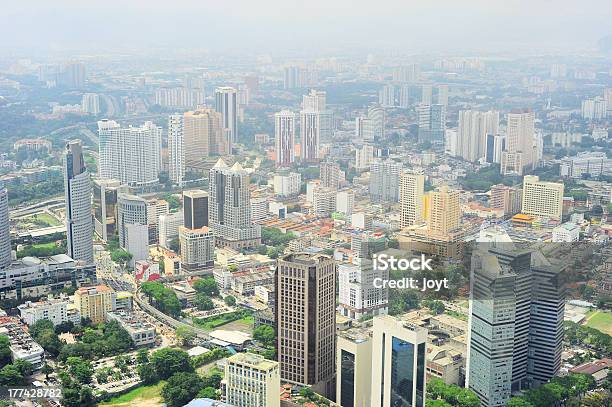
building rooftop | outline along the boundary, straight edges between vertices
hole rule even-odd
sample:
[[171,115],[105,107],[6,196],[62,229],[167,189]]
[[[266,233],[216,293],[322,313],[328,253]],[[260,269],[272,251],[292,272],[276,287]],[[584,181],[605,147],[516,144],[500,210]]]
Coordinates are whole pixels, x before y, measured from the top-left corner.
[[278,362],[269,360],[260,355],[249,353],[237,353],[227,359],[228,363],[236,363],[249,366],[256,369],[265,371],[273,369],[278,366]]

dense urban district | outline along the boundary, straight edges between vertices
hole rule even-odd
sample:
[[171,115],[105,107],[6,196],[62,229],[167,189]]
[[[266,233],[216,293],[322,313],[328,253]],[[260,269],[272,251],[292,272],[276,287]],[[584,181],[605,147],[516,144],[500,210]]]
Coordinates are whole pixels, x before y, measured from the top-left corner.
[[191,406],[276,407],[280,406],[409,407],[592,407],[609,405],[612,375],[612,57],[601,54],[570,56],[545,55],[525,57],[380,55],[276,59],[264,54],[234,57],[195,51],[168,55],[84,54],[33,59],[2,56],[0,63],[0,385],[5,390],[20,388],[39,392],[3,392],[0,406]]

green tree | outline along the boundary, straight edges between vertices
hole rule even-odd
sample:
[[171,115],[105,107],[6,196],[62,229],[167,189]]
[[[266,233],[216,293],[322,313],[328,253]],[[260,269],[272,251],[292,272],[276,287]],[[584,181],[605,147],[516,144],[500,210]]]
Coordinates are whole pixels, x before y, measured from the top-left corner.
[[168,348],[164,348],[154,352],[151,356],[151,362],[156,372],[160,379],[164,380],[176,373],[181,372],[192,372],[193,369],[189,355],[185,352],[179,349]]
[[507,407],[534,407],[533,405],[522,397],[513,397],[509,399],[507,403]]
[[[149,353],[147,348],[141,348],[137,351],[136,360],[137,364],[141,365],[149,362]],[[178,328],[177,331],[178,333]]]
[[168,407],[178,407],[183,406],[190,402],[200,391],[202,389],[203,383],[202,379],[195,373],[187,372],[178,372],[171,376],[162,389],[161,394]]
[[210,277],[206,277],[196,280],[193,284],[193,288],[200,293],[204,294],[210,297],[219,296],[219,289],[216,282],[214,278]]
[[214,304],[210,298],[206,295],[200,292],[196,294],[196,296],[194,302],[198,310],[202,311],[214,309]]
[[80,384],[85,384],[90,383],[93,375],[93,368],[91,362],[83,359],[79,357],[69,357],[66,362],[68,369],[69,374]]
[[210,399],[215,400],[218,398],[217,391],[215,388],[211,387],[205,387],[199,391],[197,395],[198,398],[206,398]]
[[41,373],[45,375],[45,377],[48,381],[49,378],[49,375],[54,372],[53,368],[46,363],[45,363],[41,369]]
[[16,366],[9,364],[0,369],[0,384],[7,386],[16,385],[16,386],[24,384],[24,377]]
[[276,337],[274,328],[268,325],[261,325],[255,329],[253,333],[253,338],[263,343],[267,346],[271,346],[274,345],[275,339]]
[[5,365],[9,363],[11,361],[11,357],[10,342],[8,337],[4,335],[0,335],[0,367]]
[[147,384],[151,384],[155,383],[159,381],[159,377],[152,363],[145,363],[137,366],[137,372],[143,383]]
[[181,345],[190,344],[196,338],[196,334],[194,330],[190,327],[185,325],[182,325],[177,328],[175,333],[178,340]]
[[230,295],[227,295],[224,299],[225,304],[229,306],[235,306],[236,304],[236,298]]

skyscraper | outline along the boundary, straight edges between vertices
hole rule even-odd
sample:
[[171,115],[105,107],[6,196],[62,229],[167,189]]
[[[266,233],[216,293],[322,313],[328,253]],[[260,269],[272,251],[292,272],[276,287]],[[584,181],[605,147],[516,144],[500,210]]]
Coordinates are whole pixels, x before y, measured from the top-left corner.
[[499,112],[495,111],[482,112],[470,110],[459,111],[457,138],[457,155],[468,161],[475,162],[486,156],[487,135],[492,135],[494,136],[498,134],[499,120]]
[[379,159],[372,161],[370,168],[370,178],[369,191],[372,200],[376,201],[393,202],[397,202],[399,197],[399,178],[402,167],[401,163],[390,159],[384,160]]
[[415,174],[406,172],[402,172],[400,176],[400,195],[399,199],[400,203],[400,227],[406,227],[422,223],[423,219],[424,182],[424,175],[420,174]]
[[148,243],[148,226],[147,201],[141,197],[129,194],[119,193],[117,200],[117,211],[118,213],[117,226],[119,238],[119,246],[125,249],[128,245],[127,232],[128,225],[139,225],[147,227],[147,245]]
[[278,360],[280,365],[281,379],[286,382],[312,386],[314,390],[331,398],[335,391],[334,381],[335,371],[335,336],[336,332],[335,309],[335,301],[336,269],[334,260],[328,256],[317,254],[296,253],[283,256],[278,260],[275,279],[277,296],[276,305],[277,342]]
[[374,286],[374,278],[388,279],[388,270],[374,270],[371,258],[371,254],[367,248],[368,242],[367,238],[360,242],[362,249],[361,258],[355,258],[352,263],[343,263],[338,266],[338,285],[339,289],[338,306],[340,314],[351,319],[358,320],[365,316],[380,315],[388,314],[388,288],[379,288]]
[[190,190],[186,191],[183,191],[183,210],[184,226],[189,229],[198,229],[209,225],[209,197],[208,193],[202,190]]
[[103,241],[107,242],[110,237],[116,235],[117,231],[117,202],[118,194],[122,192],[128,192],[128,188],[122,185],[119,180],[105,179],[98,179],[93,182],[94,231]]
[[430,201],[428,217],[429,223],[429,230],[434,233],[442,235],[446,235],[451,231],[457,229],[460,225],[461,219],[460,196],[460,192],[456,190],[451,190],[446,186],[442,186],[436,191],[429,192],[430,197]]
[[429,84],[422,85],[421,105],[422,104],[427,105],[431,105],[433,102],[433,86]]
[[560,366],[563,332],[564,292],[561,266],[550,263],[541,253],[515,247],[513,243],[495,243],[478,247],[472,256],[471,275],[471,299],[470,303],[467,384],[480,398],[482,406],[491,407],[504,406],[514,390],[544,383],[556,374]]
[[215,90],[215,110],[222,114],[222,127],[229,130],[229,139],[232,144],[238,140],[238,117],[237,92],[235,88],[231,87],[220,87]]
[[449,87],[445,84],[442,84],[437,86],[437,103],[442,105],[446,108],[448,108]]
[[321,186],[337,190],[340,184],[341,178],[343,178],[341,169],[337,163],[328,162],[324,162],[320,164],[320,174]]
[[95,93],[85,93],[82,97],[82,106],[83,112],[96,115],[100,113],[100,108],[99,95]]
[[538,176],[524,176],[523,181],[522,206],[521,212],[525,214],[548,218],[559,221],[562,219],[563,205],[564,183],[558,183],[540,181]]
[[169,115],[168,124],[168,167],[169,177],[172,182],[181,186],[184,180],[186,163],[185,162],[184,124],[183,115],[179,114]]
[[220,159],[210,171],[209,182],[209,223],[214,233],[216,245],[220,247],[230,247],[236,249],[255,247],[261,243],[261,227],[252,223],[251,216],[249,181],[249,176],[239,163],[235,163],[230,169],[223,160]]
[[401,321],[391,316],[376,316],[373,322],[371,389],[371,398],[370,407],[391,407],[395,406],[418,407],[425,407],[426,365],[426,353],[427,329],[407,322]]
[[337,337],[336,366],[337,377],[336,378],[336,402],[345,407],[369,407],[371,400],[371,384],[372,380],[371,376],[372,362],[372,333],[368,330],[355,328],[339,332]]
[[187,272],[192,272],[212,269],[214,262],[214,237],[211,229],[206,226],[199,228],[191,229],[180,225],[179,230],[180,253],[182,269]]
[[333,117],[326,107],[326,92],[322,91],[311,90],[309,94],[303,95],[302,110],[300,113],[301,137],[301,157],[303,162],[317,162],[319,158],[319,149],[321,140],[329,140],[333,132]]
[[501,167],[501,175],[512,175],[510,174],[523,175],[529,173],[534,169],[536,163],[535,160],[536,151],[534,139],[535,130],[534,125],[535,116],[533,112],[529,110],[511,112],[507,116],[507,132],[504,151],[502,152]]
[[295,146],[295,138],[296,122],[295,113],[287,110],[284,110],[275,114],[275,143],[276,165],[278,167],[289,167],[295,162],[295,154],[294,150]]
[[98,122],[99,144],[99,178],[116,179],[129,186],[142,187],[156,184],[159,180],[158,176],[161,169],[161,142],[162,129],[151,122],[146,122],[140,127],[122,127],[114,121],[106,119]]
[[64,181],[66,214],[65,218],[67,234],[67,253],[71,258],[89,263],[93,263],[93,239],[92,196],[91,180],[85,165],[81,143],[78,139],[67,143],[64,158]]
[[418,138],[419,142],[428,141],[443,141],[444,139],[446,124],[446,106],[439,104],[429,105],[425,104],[421,104],[416,107],[418,122]]
[[3,185],[0,185],[0,269],[4,268],[11,264],[12,253],[11,252],[10,223],[9,218],[8,191]]

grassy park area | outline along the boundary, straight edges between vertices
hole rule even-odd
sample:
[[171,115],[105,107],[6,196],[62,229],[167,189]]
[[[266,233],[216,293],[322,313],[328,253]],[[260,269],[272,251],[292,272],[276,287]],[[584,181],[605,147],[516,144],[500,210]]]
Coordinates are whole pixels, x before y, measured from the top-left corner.
[[596,329],[609,335],[612,335],[612,312],[598,311],[592,311],[587,314],[585,325],[592,328]]
[[160,406],[163,404],[161,396],[161,390],[165,382],[161,381],[153,385],[140,386],[122,395],[110,399],[100,403],[100,405],[111,406],[120,406],[124,407],[131,406],[142,406],[144,405],[153,407]]

